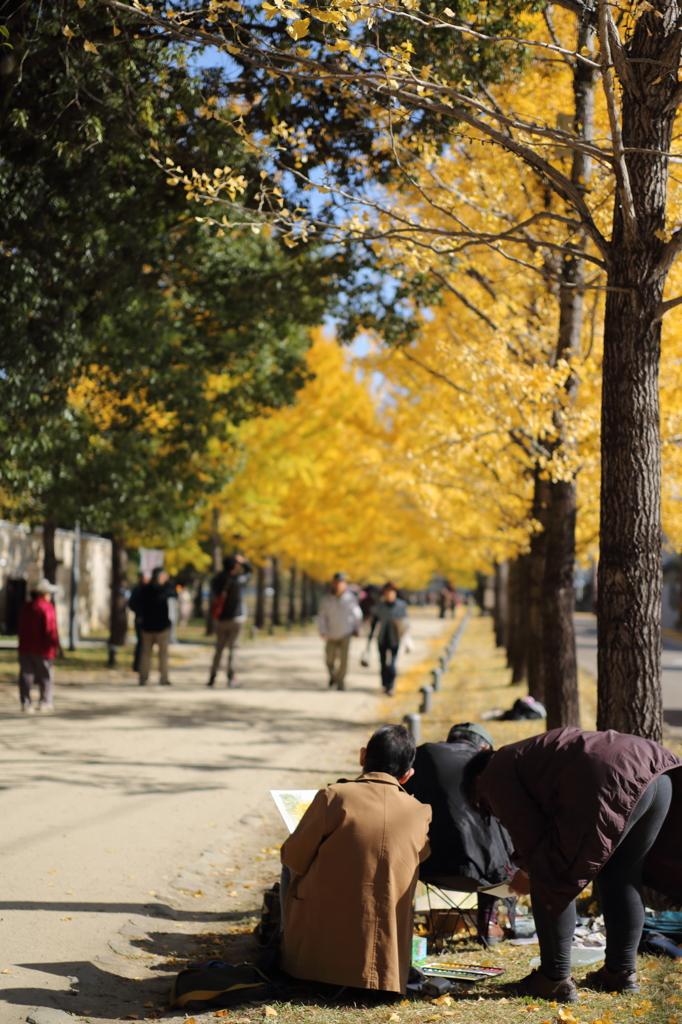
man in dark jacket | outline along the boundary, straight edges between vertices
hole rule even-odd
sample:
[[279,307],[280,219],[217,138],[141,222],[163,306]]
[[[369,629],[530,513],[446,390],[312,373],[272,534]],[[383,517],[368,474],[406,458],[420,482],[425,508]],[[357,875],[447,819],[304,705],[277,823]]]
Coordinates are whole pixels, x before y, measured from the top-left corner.
[[571,978],[571,944],[576,922],[575,897],[594,880],[608,934],[604,967],[587,975],[587,986],[602,991],[638,991],[635,957],[644,921],[642,890],[645,863],[668,815],[679,819],[678,796],[670,807],[674,790],[677,795],[682,761],[653,741],[612,731],[588,733],[573,727],[555,730],[503,747],[498,752],[480,751],[464,769],[463,791],[484,816],[492,814],[508,829],[515,847],[513,857],[518,868],[511,886],[518,894],[530,894],[541,953],[541,967],[520,982],[505,987],[510,993],[570,1002],[577,1000],[577,990]]
[[216,623],[216,647],[208,687],[213,687],[219,669],[223,648],[228,647],[227,682],[228,687],[236,687],[240,685],[236,678],[237,666],[237,654],[243,623],[246,617],[242,591],[248,583],[252,573],[251,567],[241,555],[226,557],[223,562],[223,571],[215,576],[211,585],[214,608],[217,612]]
[[168,607],[168,599],[176,595],[175,589],[169,581],[168,575],[162,568],[155,568],[152,573],[151,581],[140,588],[135,610],[141,621],[142,648],[139,671],[139,685],[146,685],[150,673],[152,651],[155,643],[158,647],[159,655],[160,685],[171,685],[168,676],[168,651],[171,624]]
[[[414,774],[404,786],[407,792],[432,808],[432,819],[429,834],[431,854],[420,866],[420,879],[444,889],[474,892],[480,886],[501,882],[510,882],[513,876],[512,859],[512,845],[508,834],[495,818],[486,823],[464,798],[461,788],[464,767],[478,750],[492,750],[493,740],[485,728],[475,723],[460,723],[452,727],[445,742],[424,744],[417,748]],[[481,893],[478,897],[478,929],[481,936],[490,939],[503,936],[493,921],[493,910],[498,898]],[[513,912],[511,899],[508,907]]]

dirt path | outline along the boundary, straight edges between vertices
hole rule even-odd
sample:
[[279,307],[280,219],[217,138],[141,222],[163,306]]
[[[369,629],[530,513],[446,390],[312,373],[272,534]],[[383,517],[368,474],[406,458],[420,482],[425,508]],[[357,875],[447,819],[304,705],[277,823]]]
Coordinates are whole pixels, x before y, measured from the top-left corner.
[[[169,978],[178,968],[175,961],[214,946],[213,932],[231,933],[238,944],[245,915],[259,907],[263,889],[277,874],[276,846],[285,836],[268,794],[269,788],[312,788],[354,771],[357,748],[387,709],[378,696],[376,670],[359,669],[360,640],[355,642],[346,692],[328,691],[319,640],[311,635],[249,644],[244,653],[243,690],[205,688],[210,649],[198,646],[176,647],[171,661],[173,688],[138,688],[131,673],[74,673],[58,682],[54,716],[19,715],[15,687],[0,689],[0,756],[2,760],[0,852],[0,1024],[20,1024],[33,1016],[38,1024],[83,1018],[97,1023],[161,1013],[168,1000]],[[447,627],[430,612],[412,617],[416,651],[403,662],[406,668],[428,656],[431,641]],[[202,945],[191,944],[199,930],[208,935]]]

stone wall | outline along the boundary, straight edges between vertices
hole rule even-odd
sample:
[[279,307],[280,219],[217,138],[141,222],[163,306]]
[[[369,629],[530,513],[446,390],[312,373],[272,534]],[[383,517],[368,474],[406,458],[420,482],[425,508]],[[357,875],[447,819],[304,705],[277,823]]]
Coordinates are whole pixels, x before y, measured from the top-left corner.
[[[27,597],[32,585],[43,577],[43,555],[42,528],[38,527],[31,531],[25,526],[0,520],[0,633],[6,633],[16,606],[16,598],[24,588]],[[78,588],[78,618],[80,635],[86,637],[94,631],[108,629],[110,610],[111,541],[96,535],[82,534],[80,545],[80,582]],[[55,599],[59,632],[65,646],[68,641],[71,592],[71,573],[74,543],[74,531],[57,529],[55,539],[55,551],[58,562],[57,577],[58,592]]]

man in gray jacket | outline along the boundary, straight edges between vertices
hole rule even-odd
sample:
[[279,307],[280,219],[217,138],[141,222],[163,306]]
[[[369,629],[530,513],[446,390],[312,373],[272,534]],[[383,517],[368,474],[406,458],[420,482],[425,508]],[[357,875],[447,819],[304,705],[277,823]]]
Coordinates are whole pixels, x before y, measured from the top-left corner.
[[362,613],[354,594],[349,590],[345,573],[339,572],[334,575],[332,582],[332,592],[325,595],[321,601],[318,616],[318,625],[322,639],[326,641],[326,661],[329,672],[329,687],[335,687],[339,690],[345,689],[345,679],[350,641],[353,635],[357,635],[362,618]]

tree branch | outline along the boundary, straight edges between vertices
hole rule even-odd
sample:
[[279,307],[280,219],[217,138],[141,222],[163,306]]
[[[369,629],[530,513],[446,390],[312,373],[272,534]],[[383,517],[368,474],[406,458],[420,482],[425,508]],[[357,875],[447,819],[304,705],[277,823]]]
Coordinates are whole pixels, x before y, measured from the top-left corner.
[[489,317],[448,281],[446,277],[431,267],[431,273],[461,301],[463,305],[485,322],[493,331],[497,331],[498,327]]
[[609,41],[607,0],[598,0],[599,8],[599,33],[601,52],[601,74],[611,129],[615,161],[614,165],[624,222],[625,235],[630,242],[634,241],[638,233],[636,214],[625,156],[611,71],[611,54]]

